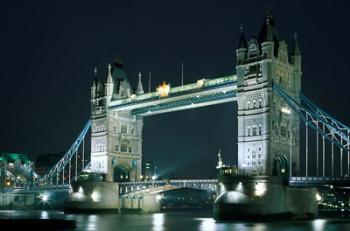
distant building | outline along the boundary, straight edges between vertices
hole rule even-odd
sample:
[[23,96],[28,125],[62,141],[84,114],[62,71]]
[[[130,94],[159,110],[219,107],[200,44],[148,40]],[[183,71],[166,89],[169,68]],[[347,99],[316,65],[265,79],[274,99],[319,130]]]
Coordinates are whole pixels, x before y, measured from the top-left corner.
[[0,175],[1,179],[0,182],[1,186],[11,187],[15,183],[16,186],[23,186],[27,182],[31,182],[33,177],[33,163],[28,158],[26,154],[12,153],[0,153]]
[[157,167],[155,166],[153,162],[144,162],[143,167],[143,171],[142,169],[143,175],[143,180],[148,181],[148,180],[152,180],[152,177],[157,175],[156,170]]
[[36,157],[35,166],[35,172],[39,175],[43,175],[49,171],[63,156],[64,154],[62,151],[61,153],[57,153],[47,154],[40,155]]

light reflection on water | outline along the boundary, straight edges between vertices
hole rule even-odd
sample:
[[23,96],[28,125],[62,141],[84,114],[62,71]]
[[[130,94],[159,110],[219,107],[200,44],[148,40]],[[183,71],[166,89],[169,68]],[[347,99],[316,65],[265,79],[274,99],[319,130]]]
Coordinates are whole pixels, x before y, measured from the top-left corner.
[[155,213],[154,215],[153,213],[152,220],[153,227],[152,230],[155,231],[163,231],[164,229],[164,214],[162,213]]
[[326,219],[317,219],[313,221],[312,222],[313,230],[316,231],[323,231],[326,225],[327,221]]
[[91,231],[105,231],[114,230],[141,231],[145,230],[156,231],[178,231],[187,230],[210,231],[224,231],[228,230],[241,231],[267,231],[271,230],[286,231],[294,231],[298,230],[303,231],[322,231],[345,230],[350,230],[350,219],[318,219],[307,221],[283,221],[265,222],[244,222],[240,221],[234,222],[217,222],[212,218],[210,213],[187,212],[185,211],[149,214],[99,214],[95,215],[83,214],[64,214],[63,212],[51,211],[20,211],[0,210],[0,218],[39,218],[44,219],[57,218],[72,219],[76,220],[77,226],[76,231],[88,230]]

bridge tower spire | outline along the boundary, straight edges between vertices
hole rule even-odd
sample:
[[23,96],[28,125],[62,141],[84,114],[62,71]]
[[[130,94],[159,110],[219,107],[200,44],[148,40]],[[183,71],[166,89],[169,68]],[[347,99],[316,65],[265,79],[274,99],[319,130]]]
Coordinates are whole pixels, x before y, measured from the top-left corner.
[[236,55],[237,63],[239,63],[243,61],[246,57],[247,47],[247,43],[244,32],[243,25],[244,24],[241,24],[240,29],[241,35],[240,33],[240,38],[238,48],[236,51]]
[[138,83],[136,93],[137,95],[144,94],[144,92],[142,82],[141,80],[142,76],[141,72],[139,72],[138,75]]
[[216,168],[219,169],[221,169],[223,167],[223,163],[221,155],[221,149],[219,149],[217,156],[218,154],[218,163]]
[[109,103],[112,97],[113,91],[113,85],[114,87],[111,71],[111,69],[112,67],[110,63],[108,66],[108,71],[107,80],[105,84],[105,89],[106,101]]

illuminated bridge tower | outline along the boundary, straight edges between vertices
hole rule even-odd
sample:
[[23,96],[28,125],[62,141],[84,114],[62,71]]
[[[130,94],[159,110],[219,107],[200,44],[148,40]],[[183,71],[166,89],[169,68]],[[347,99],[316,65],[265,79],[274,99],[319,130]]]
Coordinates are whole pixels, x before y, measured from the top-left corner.
[[[130,111],[118,111],[114,110],[109,107],[111,101],[122,98],[128,97],[134,93],[132,88],[124,71],[121,60],[116,60],[113,64],[108,67],[107,81],[97,80],[97,72],[95,69],[95,79],[91,88],[91,119],[92,123],[91,128],[91,171],[106,174],[105,180],[111,182],[135,181],[139,180],[141,173],[142,147],[142,136],[143,120],[141,116],[131,115]],[[136,94],[142,94],[143,90],[140,77]]]
[[267,15],[257,39],[252,38],[247,44],[242,27],[239,46],[236,52],[236,56],[238,112],[238,164],[239,168],[243,174],[282,175],[289,175],[289,167],[291,152],[292,154],[292,169],[293,173],[298,172],[299,166],[299,153],[300,141],[299,118],[294,113],[278,95],[273,92],[272,87],[273,83],[277,83],[290,95],[296,100],[300,102],[301,82],[301,57],[296,35],[294,39],[294,45],[290,56],[286,41],[281,39],[278,35],[275,29],[275,23],[271,15]]

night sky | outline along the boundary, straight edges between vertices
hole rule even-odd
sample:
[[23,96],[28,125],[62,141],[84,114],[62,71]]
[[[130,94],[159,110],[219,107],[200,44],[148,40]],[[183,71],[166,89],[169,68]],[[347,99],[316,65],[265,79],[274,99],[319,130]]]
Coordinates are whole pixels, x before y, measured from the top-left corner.
[[[244,23],[247,39],[257,35],[263,23],[265,11],[271,5],[279,35],[291,43],[294,31],[298,32],[302,57],[303,72],[302,85],[304,94],[341,121],[350,124],[349,90],[350,76],[350,26],[349,5],[347,1],[231,1],[114,1],[21,1],[10,1],[2,2],[0,10],[0,59],[1,85],[0,96],[2,103],[0,130],[0,151],[26,153],[32,158],[39,154],[54,153],[67,150],[90,116],[90,104],[89,99],[94,67],[98,66],[100,78],[106,78],[107,66],[118,54],[122,59],[131,84],[136,87],[138,71],[144,73],[143,83],[146,90],[148,72],[152,70],[152,91],[163,79],[175,86],[180,85],[181,61],[184,62],[184,83],[190,83],[202,78],[215,78],[235,72],[235,50],[238,45],[240,23]],[[145,117],[143,148],[144,159],[154,161],[162,173],[181,178],[190,177],[215,177],[216,151],[221,148],[225,162],[235,163],[237,158],[237,135],[236,102],[208,107]]]

